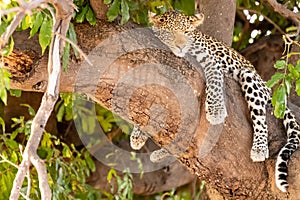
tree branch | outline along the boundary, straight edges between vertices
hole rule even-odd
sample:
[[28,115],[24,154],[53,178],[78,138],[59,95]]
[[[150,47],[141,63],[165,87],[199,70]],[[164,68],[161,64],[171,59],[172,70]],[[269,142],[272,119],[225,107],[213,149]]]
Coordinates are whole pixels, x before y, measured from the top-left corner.
[[238,10],[243,11],[243,10],[247,10],[251,13],[252,13],[263,16],[266,21],[267,21],[274,26],[274,28],[278,30],[280,33],[284,35],[285,33],[279,26],[268,17],[260,12],[255,10],[245,8],[241,7],[239,7]]
[[[52,193],[48,182],[47,171],[44,163],[37,154],[37,150],[48,119],[59,96],[59,88],[61,68],[60,59],[60,49],[63,49],[62,42],[60,45],[60,38],[55,34],[52,39],[49,52],[48,69],[48,86],[42,100],[41,105],[32,123],[30,136],[23,154],[23,159],[16,175],[10,197],[11,200],[14,200],[19,198],[21,188],[26,174],[28,173],[30,165],[33,164],[37,170],[41,195],[41,199],[46,200],[51,200]],[[53,4],[56,9],[56,15],[49,6],[49,8],[54,20],[53,31],[61,33],[63,29],[63,36],[65,36],[68,28],[73,11],[72,3],[66,1],[59,2],[50,0],[48,2]],[[1,48],[5,45],[9,38],[25,15],[26,12],[19,12],[6,31],[1,37],[0,46]],[[40,6],[47,8],[47,6],[42,6],[43,0],[36,0],[28,3],[24,1],[19,1],[21,10],[28,11]],[[65,6],[66,2],[70,6]],[[62,25],[67,25],[67,27],[62,27]],[[61,11],[57,8],[63,9]],[[28,184],[30,184],[29,180]]]
[[[83,24],[75,26],[80,48],[88,52],[100,44],[107,48],[100,49],[96,55],[102,56],[102,62],[92,61],[96,68],[88,67],[84,71],[82,65],[71,60],[67,73],[62,73],[60,92],[79,92],[92,94],[95,89],[91,87],[89,83],[97,83],[94,98],[99,104],[113,111],[126,120],[142,125],[147,123],[151,119],[153,123],[159,125],[159,113],[155,114],[157,110],[149,109],[157,104],[168,109],[168,116],[173,117],[157,136],[155,130],[146,130],[153,135],[153,140],[158,144],[166,144],[166,141],[170,141],[168,134],[173,135],[173,130],[179,122],[176,116],[178,111],[177,104],[171,100],[172,95],[161,89],[153,87],[139,88],[133,95],[130,91],[133,85],[128,85],[121,81],[129,73],[138,69],[146,63],[157,63],[169,66],[184,76],[199,99],[200,114],[195,132],[194,140],[189,144],[189,148],[179,159],[186,167],[200,178],[205,180],[225,196],[230,199],[245,199],[266,198],[283,199],[285,195],[276,190],[274,179],[274,169],[277,152],[285,142],[285,133],[281,120],[275,119],[273,115],[268,115],[268,124],[270,135],[269,139],[270,149],[270,159],[263,163],[254,163],[249,159],[252,140],[252,129],[248,110],[238,85],[230,79],[225,79],[228,117],[223,127],[211,127],[205,118],[204,104],[205,85],[200,72],[192,66],[189,60],[179,59],[162,47],[160,42],[149,32],[136,33],[122,39],[116,39],[111,36],[120,34],[120,28],[115,24],[108,24],[104,22],[99,22],[93,28]],[[42,58],[32,74],[26,81],[22,82],[13,81],[11,87],[32,91],[36,91],[33,86],[39,82],[47,81],[45,74],[47,74],[47,64]],[[199,157],[199,150],[203,150],[209,139],[218,138],[216,145],[211,148],[206,157]],[[136,73],[137,77],[131,77],[134,85],[144,78],[150,77],[151,81],[154,77],[149,75],[148,70]],[[101,67],[114,52],[119,52],[120,56],[102,72]],[[128,49],[126,43],[133,47],[137,45],[152,45],[153,48],[136,50]],[[78,80],[81,76],[82,85],[74,85]],[[169,78],[174,82],[177,78],[170,74]],[[91,41],[90,37],[96,37],[97,41]],[[154,66],[148,66],[149,70],[155,70]],[[112,105],[117,100],[122,104]],[[100,74],[104,75],[100,78],[95,78]],[[130,102],[126,106],[122,106],[125,102]],[[25,42],[27,37],[22,33]],[[290,182],[291,186],[297,183]],[[134,27],[132,24],[127,27]],[[20,44],[25,43],[19,40]],[[271,109],[267,112],[271,114]],[[161,49],[156,51],[152,49]]]
[[[130,93],[133,86],[141,80],[158,78],[149,74],[147,70],[141,71],[132,79],[128,79],[133,85],[121,81],[126,74],[136,70],[145,63],[169,65],[172,72],[162,77],[176,83],[178,76],[182,76],[188,82],[199,102],[199,106],[192,108],[200,111],[199,117],[191,119],[191,123],[198,122],[193,139],[186,147],[186,151],[178,158],[189,170],[200,178],[205,180],[216,188],[225,196],[230,199],[281,199],[285,197],[274,188],[274,168],[276,156],[281,146],[285,142],[281,122],[269,114],[269,127],[270,137],[270,159],[263,163],[253,163],[249,157],[252,140],[252,129],[248,110],[238,85],[233,81],[227,78],[225,92],[226,90],[227,109],[229,114],[223,127],[212,126],[206,121],[204,107],[205,85],[203,76],[198,68],[191,64],[194,61],[177,58],[170,52],[162,47],[160,42],[153,38],[150,32],[141,32],[117,39],[111,36],[119,33],[121,28],[114,24],[108,24],[100,21],[94,28],[83,24],[77,26],[85,31],[77,32],[79,44],[85,52],[90,52],[98,44],[106,44],[103,49],[97,49],[95,56],[102,56],[95,68],[87,67],[87,71],[82,71],[82,64],[71,61],[68,73],[62,73],[60,92],[81,92],[94,95],[94,99],[101,105],[108,108],[127,120],[144,126],[151,120],[158,129],[147,130],[157,144],[162,145],[166,144],[176,136],[177,127],[181,122],[177,117],[180,110],[176,100],[172,99],[172,92],[154,86],[134,88],[134,92]],[[43,57],[39,62],[33,62],[36,66],[30,76],[22,82],[12,81],[12,87],[31,91],[37,91],[34,86],[38,83],[47,81],[47,63]],[[157,104],[168,111],[166,115],[167,123],[161,125],[159,109],[150,109]],[[117,52],[119,56],[101,72],[101,65]],[[210,141],[215,144],[205,156],[198,156]],[[147,65],[148,69],[163,72],[161,68],[155,68],[155,65]],[[82,85],[74,85],[80,76]],[[149,48],[131,48],[142,45]],[[120,100],[119,104],[113,104],[115,100]],[[180,91],[187,97],[186,91]],[[90,38],[95,38],[92,42]],[[96,85],[96,90],[92,87]],[[118,86],[119,90],[115,90]],[[154,130],[162,130],[158,132]]]
[[275,0],[267,0],[267,1],[273,8],[275,12],[277,12],[284,17],[287,18],[291,19],[296,25],[297,27],[297,32],[294,34],[289,36],[298,36],[300,32],[300,14],[298,13],[296,13],[290,10],[283,5],[279,3]]

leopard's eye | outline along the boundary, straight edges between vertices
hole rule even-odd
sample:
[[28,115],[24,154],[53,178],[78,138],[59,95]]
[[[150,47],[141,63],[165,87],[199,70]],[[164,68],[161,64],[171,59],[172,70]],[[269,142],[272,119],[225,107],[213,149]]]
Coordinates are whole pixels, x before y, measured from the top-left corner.
[[163,22],[164,22],[164,19],[162,18],[158,21]]

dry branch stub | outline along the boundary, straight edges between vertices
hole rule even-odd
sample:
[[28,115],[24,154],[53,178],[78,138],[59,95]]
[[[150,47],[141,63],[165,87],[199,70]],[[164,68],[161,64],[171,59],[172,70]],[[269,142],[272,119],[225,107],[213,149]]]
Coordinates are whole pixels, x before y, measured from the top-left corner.
[[[89,60],[93,63],[93,67],[84,63],[79,70],[76,82],[75,91],[86,93],[90,97],[122,117],[139,125],[158,145],[163,147],[173,154],[172,155],[178,158],[185,152],[194,138],[194,134],[198,126],[200,110],[200,104],[199,99],[203,96],[204,90],[203,77],[201,69],[194,65],[194,60],[187,58],[187,62],[190,68],[186,71],[173,67],[173,65],[165,61],[154,61],[145,59],[144,63],[138,63],[132,67],[122,62],[122,57],[132,54],[138,55],[140,51],[146,51],[152,49],[169,53],[167,49],[152,36],[149,29],[140,29],[134,29],[118,34],[114,35],[103,41],[89,53]],[[125,168],[130,167],[130,171],[138,173],[140,170],[134,161],[130,161],[131,153],[115,146],[108,141],[99,125],[94,133],[89,135],[79,131],[79,135],[87,148],[94,146],[96,141],[102,141],[103,145],[96,144],[102,148],[92,154],[103,163],[109,165],[117,162],[114,167],[122,172]],[[175,160],[175,157],[166,159],[164,162],[144,166],[144,171],[149,172],[159,169],[169,164]],[[206,145],[214,146],[218,137],[208,136]],[[149,159],[151,153],[143,154],[137,154],[141,160]],[[80,121],[85,117],[79,116],[79,121],[75,122],[78,130],[82,130]],[[76,113],[77,106],[75,102],[73,107]],[[107,157],[106,154],[112,154],[113,151],[114,156]],[[204,151],[201,154],[210,152]]]

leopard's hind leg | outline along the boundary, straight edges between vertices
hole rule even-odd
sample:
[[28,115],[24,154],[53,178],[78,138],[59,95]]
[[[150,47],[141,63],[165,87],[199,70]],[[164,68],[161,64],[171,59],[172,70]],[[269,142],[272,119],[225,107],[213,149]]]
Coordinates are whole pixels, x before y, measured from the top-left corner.
[[240,81],[245,98],[247,102],[253,124],[254,133],[253,134],[253,142],[250,155],[251,159],[255,162],[260,162],[264,160],[269,157],[268,140],[268,129],[266,119],[266,106],[270,98],[270,91],[265,85],[263,81],[258,74],[248,69],[240,69],[238,75],[236,75],[240,77],[239,83]]

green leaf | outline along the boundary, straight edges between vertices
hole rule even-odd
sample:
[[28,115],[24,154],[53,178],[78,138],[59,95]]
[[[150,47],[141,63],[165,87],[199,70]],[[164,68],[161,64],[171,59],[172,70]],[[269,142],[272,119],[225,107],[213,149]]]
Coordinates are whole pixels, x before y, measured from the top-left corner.
[[286,65],[286,64],[285,60],[277,60],[274,66],[275,68],[280,69],[284,69]]
[[18,156],[16,152],[14,151],[12,151],[10,159],[11,162],[16,163],[17,163],[19,159],[18,160]]
[[67,145],[63,143],[63,148],[62,153],[64,158],[71,158],[72,156],[72,152],[69,147],[68,145],[67,147]]
[[299,74],[300,72],[300,58],[297,62],[297,65],[295,67],[295,71],[296,69]]
[[80,23],[84,22],[86,14],[89,8],[89,5],[85,5],[87,6],[84,6],[80,12],[76,15],[76,22],[79,23]]
[[300,79],[297,79],[295,84],[296,86],[295,90],[296,90],[297,95],[300,96]]
[[62,56],[63,70],[66,71],[67,71],[69,63],[70,53],[70,45],[71,47],[70,43],[66,43],[64,47],[64,50]]
[[107,181],[110,183],[113,177],[117,177],[116,171],[114,169],[110,169],[110,170],[107,175]]
[[183,13],[187,15],[191,15],[194,14],[195,10],[195,5],[194,7],[195,3],[194,0],[185,0],[183,1],[174,1],[174,8],[175,10],[179,10],[183,12]]
[[111,4],[112,0],[104,0],[104,4]]
[[285,89],[284,85],[281,85],[275,89],[272,99],[272,104],[274,107],[274,115],[278,118],[283,118],[284,116],[285,111],[286,107],[286,87]]
[[38,12],[35,16],[35,20],[34,21],[33,26],[30,31],[30,38],[34,36],[37,31],[38,31],[42,24],[43,20],[43,16],[42,12]]
[[10,78],[12,77],[11,73],[7,71],[8,70],[2,68],[1,73],[3,75],[2,79],[3,78],[5,88],[8,90],[10,90]]
[[127,21],[128,23],[128,21],[130,17],[129,12],[129,8],[128,4],[126,0],[121,0],[121,16],[122,14],[121,24],[125,24]]
[[20,104],[20,105],[28,108],[28,112],[31,116],[35,116],[36,114],[35,110],[28,104]]
[[10,139],[14,140],[18,135],[20,133],[18,131],[14,131],[11,135],[10,133]]
[[283,79],[284,75],[284,74],[277,72],[276,72],[266,84],[268,88],[269,87],[270,88],[277,84],[279,81]]
[[299,73],[292,64],[288,64],[288,69],[290,73],[295,77],[293,78],[298,78],[299,77]]
[[10,90],[10,94],[11,96],[20,97],[22,93],[22,91],[18,89],[10,89],[9,92]]
[[0,98],[5,105],[7,105],[7,90],[4,88],[0,88]]
[[13,140],[9,139],[7,139],[6,141],[5,139],[5,143],[10,149],[14,149],[12,150],[18,149],[19,146],[17,142]]
[[52,28],[53,20],[51,18],[45,17],[43,20],[40,30],[39,37],[39,42],[42,48],[42,53],[43,55],[45,51],[48,46],[50,45],[52,36]]
[[298,28],[297,26],[291,26],[286,28],[286,32],[295,32],[299,29]]
[[109,22],[111,22],[116,19],[120,11],[120,7],[121,3],[120,0],[114,0],[114,1],[111,5],[107,12],[107,17]]
[[89,133],[93,133],[95,129],[96,125],[96,122],[94,117],[90,117],[90,115],[87,119],[88,123],[88,131]]
[[285,77],[285,81],[284,82],[286,89],[287,94],[289,95],[292,87],[293,78],[291,74],[289,74],[289,75]]
[[86,151],[84,155],[85,159],[90,170],[93,172],[96,170],[95,164],[89,153],[89,152]]
[[[73,23],[70,23],[69,25],[68,36],[71,41],[76,44],[77,44],[77,38]],[[76,48],[73,47],[73,50],[76,57],[78,57],[79,54]]]
[[63,120],[64,115],[65,111],[65,107],[62,103],[59,107],[58,111],[56,115],[56,117],[58,122],[62,122]]
[[94,13],[91,7],[90,6],[86,14],[86,18],[88,22],[92,25],[95,25],[97,21],[96,20],[95,14]]
[[48,154],[47,149],[47,147],[40,147],[37,151],[38,156],[42,159],[46,159]]
[[21,26],[22,30],[26,30],[27,29],[32,25],[32,21],[31,16],[27,15],[23,18],[23,19],[21,23]]
[[5,32],[7,27],[8,27],[8,24],[2,21],[1,20],[0,27],[0,35],[1,35]]
[[12,36],[11,36],[8,41],[8,44],[3,49],[2,48],[0,53],[3,55],[1,56],[7,56],[13,51],[14,45],[14,41]]
[[5,123],[2,117],[0,117],[0,124],[2,128],[2,133],[5,133]]

